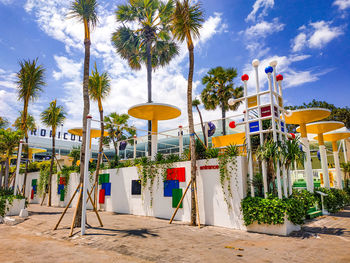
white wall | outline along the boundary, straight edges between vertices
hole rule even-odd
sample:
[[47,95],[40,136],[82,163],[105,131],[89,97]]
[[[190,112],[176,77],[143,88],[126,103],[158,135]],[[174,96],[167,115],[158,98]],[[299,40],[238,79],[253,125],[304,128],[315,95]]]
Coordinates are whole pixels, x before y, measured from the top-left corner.
[[[200,166],[209,165],[217,165],[217,159],[207,160],[201,160],[197,162],[197,187],[199,207],[200,220],[202,224],[219,226],[237,229],[246,229],[243,222],[240,207],[241,199],[246,196],[247,186],[247,163],[245,157],[237,157],[237,167],[231,171],[231,189],[232,197],[226,192],[226,197],[232,208],[229,208],[224,199],[224,195],[220,181],[220,176],[219,169],[204,170],[200,170]],[[153,202],[151,207],[150,201],[151,197],[149,189],[149,184],[142,189],[142,195],[131,195],[131,181],[140,179],[136,167],[129,167],[127,168],[113,169],[101,171],[101,173],[109,173],[111,185],[111,196],[105,196],[105,204],[98,205],[100,209],[111,212],[123,213],[146,216],[150,216],[167,219],[170,219],[175,209],[172,206],[172,197],[163,197],[163,180],[159,172],[153,183]],[[60,196],[57,193],[57,185],[56,174],[52,179],[52,205],[57,206],[66,206],[79,182],[79,175],[73,172],[70,177],[67,194],[63,203],[59,201]],[[180,220],[186,222],[190,222],[190,211],[191,191],[189,189],[183,201],[183,207],[178,210],[175,220]],[[190,161],[173,164],[172,168],[185,167],[186,175],[186,182],[180,182],[179,187],[183,189],[183,194],[190,179]],[[38,177],[38,173],[28,174],[27,193],[30,198],[30,189],[31,179]],[[73,201],[72,206],[76,205],[78,193]],[[90,201],[88,209],[92,208]]]

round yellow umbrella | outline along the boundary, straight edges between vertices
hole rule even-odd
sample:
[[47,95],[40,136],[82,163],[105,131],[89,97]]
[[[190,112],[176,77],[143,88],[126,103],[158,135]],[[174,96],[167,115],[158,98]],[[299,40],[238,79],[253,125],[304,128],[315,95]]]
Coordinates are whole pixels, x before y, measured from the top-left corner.
[[133,106],[128,110],[128,114],[135,118],[152,121],[152,146],[151,150],[153,159],[157,151],[157,141],[158,125],[158,121],[163,120],[168,120],[176,118],[181,115],[181,110],[174,106],[168,104],[156,103],[143,103],[145,104],[140,104]]
[[[101,130],[96,128],[91,128],[90,133],[90,149],[91,147],[91,142],[92,138],[97,138],[101,136]],[[76,127],[78,128],[73,128],[68,130],[68,132],[74,135],[81,136],[83,136],[83,129],[80,127]],[[104,131],[104,135],[102,136],[107,136],[109,135],[107,131]]]
[[[324,143],[324,141],[323,134],[340,128],[344,127],[344,124],[342,122],[334,121],[323,121],[321,122],[310,123],[306,125],[306,127],[307,133],[318,134],[317,138],[318,138],[319,147],[320,153],[322,170],[324,179],[324,185],[326,188],[330,188],[330,184],[328,168],[328,164],[326,150]],[[301,126],[296,129],[298,133],[299,132],[301,131]]]
[[285,122],[288,124],[296,124],[300,125],[301,141],[303,145],[304,152],[306,153],[306,158],[304,164],[306,176],[307,185],[307,189],[313,193],[313,175],[312,168],[310,151],[309,142],[307,137],[306,124],[312,122],[320,120],[327,118],[330,114],[330,110],[321,108],[309,108],[307,109],[301,109],[290,111],[285,114]]
[[47,152],[47,150],[45,149],[39,148],[35,148],[29,147],[28,150],[28,158],[30,155],[30,159],[34,159],[33,156],[34,158],[34,154],[38,153]]
[[[340,169],[339,156],[337,145],[337,141],[348,138],[350,137],[350,132],[348,131],[335,131],[331,132],[323,134],[323,138],[325,141],[332,142],[333,155],[334,159],[335,167],[336,171],[337,185],[339,189],[342,189],[343,188],[342,183],[341,173]],[[317,136],[313,139],[315,139],[319,140],[318,136]]]

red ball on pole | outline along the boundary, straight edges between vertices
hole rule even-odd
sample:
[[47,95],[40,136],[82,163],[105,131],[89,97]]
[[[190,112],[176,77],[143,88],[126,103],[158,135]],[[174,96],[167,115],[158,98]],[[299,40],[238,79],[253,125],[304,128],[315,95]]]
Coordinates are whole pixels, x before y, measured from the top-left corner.
[[276,81],[282,81],[283,79],[283,75],[280,74],[276,76]]
[[249,80],[249,76],[246,74],[245,74],[241,76],[241,80],[244,81],[248,81]]
[[233,129],[236,127],[235,121],[231,121],[229,124],[229,127]]
[[289,137],[290,140],[294,140],[296,136],[295,135],[294,133],[289,133],[290,136]]

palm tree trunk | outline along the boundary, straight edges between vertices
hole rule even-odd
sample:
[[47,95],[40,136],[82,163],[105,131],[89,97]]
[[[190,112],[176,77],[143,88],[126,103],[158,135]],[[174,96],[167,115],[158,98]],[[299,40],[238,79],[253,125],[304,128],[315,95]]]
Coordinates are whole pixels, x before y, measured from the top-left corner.
[[98,105],[99,103],[100,114],[100,118],[101,124],[100,122],[101,128],[101,134],[99,142],[99,149],[97,163],[96,167],[95,182],[94,201],[95,205],[96,204],[97,198],[97,194],[98,188],[97,190],[99,172],[100,168],[100,165],[102,157],[103,145],[104,131],[103,114],[103,110],[101,102],[99,100]]
[[206,138],[207,136],[205,132],[205,129],[203,121],[201,112],[200,111],[198,106],[196,106],[196,108],[198,112],[200,119],[202,131],[204,140],[204,144],[208,147]]
[[4,187],[5,189],[8,188],[8,184],[9,172],[9,159],[7,156],[5,163],[5,174],[4,183]]
[[194,124],[193,120],[192,101],[192,86],[194,66],[194,49],[193,44],[188,45],[189,53],[189,70],[188,79],[187,100],[188,122],[189,122],[190,144],[191,166],[191,177],[192,181],[191,186],[191,225],[196,225],[196,203],[195,198],[196,166],[196,154],[195,149]]
[[[80,183],[83,183],[84,177],[85,154],[86,129],[87,127],[87,118],[86,118],[89,113],[90,108],[88,88],[89,75],[90,53],[90,46],[91,44],[90,39],[85,38],[84,43],[85,48],[84,67],[83,90],[83,99],[84,103],[83,116],[82,123],[83,121],[83,132],[81,149],[80,164]],[[79,201],[78,202],[79,206],[78,207],[77,214],[75,222],[75,227],[80,227],[81,225],[81,218],[82,194],[81,197]],[[86,189],[83,190],[86,191]]]
[[56,132],[53,130],[56,128],[53,128],[52,137],[52,153],[50,167],[48,182],[48,206],[51,206],[52,196],[52,177],[54,164],[55,156],[55,138]]
[[25,161],[25,171],[23,185],[23,196],[25,196],[26,185],[28,169],[29,153],[28,137],[28,133],[26,129],[25,134],[25,140],[26,144],[25,147],[26,157],[27,159]]
[[226,112],[223,104],[221,108],[222,112],[222,131],[223,135],[226,135],[226,118],[225,120],[226,116]]
[[4,175],[4,162],[1,162],[1,166],[0,179],[0,190],[2,187],[2,182]]
[[[146,45],[147,63],[147,75],[148,93],[148,103],[151,103],[152,101],[152,70],[151,51],[151,43],[149,40]],[[148,120],[148,154],[150,157],[151,153],[151,142],[152,138],[151,134],[152,128],[152,124],[151,120]]]

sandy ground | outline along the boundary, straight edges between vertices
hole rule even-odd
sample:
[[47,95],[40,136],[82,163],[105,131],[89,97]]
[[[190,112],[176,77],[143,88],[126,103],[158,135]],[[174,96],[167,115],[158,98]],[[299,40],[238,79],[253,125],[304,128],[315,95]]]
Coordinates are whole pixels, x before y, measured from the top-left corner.
[[40,207],[39,205],[29,205],[30,218],[16,226],[0,225],[0,262],[145,262],[149,261],[154,262],[350,262],[350,207],[338,214],[324,217],[308,222],[300,232],[295,233],[290,237],[280,237],[222,228],[207,226],[201,228],[189,226],[179,222],[169,225],[168,221],[155,218],[126,215],[104,212],[100,214],[105,227],[98,227],[98,221],[93,213],[88,212],[88,223],[95,227],[88,228],[85,236],[81,237],[77,228],[73,237],[68,238],[69,228],[72,218],[73,209],[69,209],[57,231],[52,231],[63,209],[59,208]]

